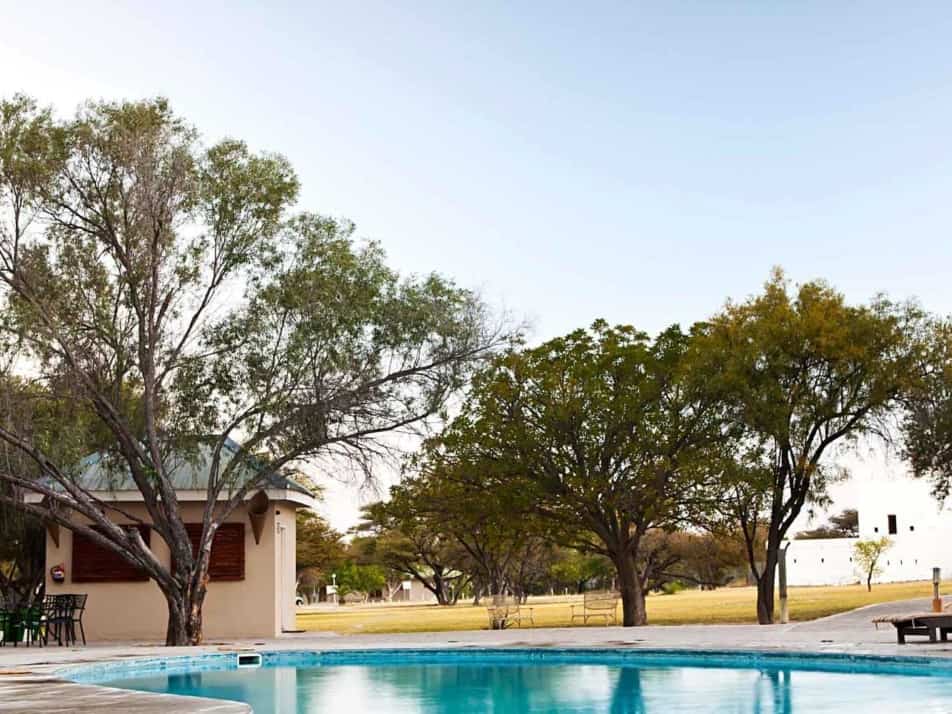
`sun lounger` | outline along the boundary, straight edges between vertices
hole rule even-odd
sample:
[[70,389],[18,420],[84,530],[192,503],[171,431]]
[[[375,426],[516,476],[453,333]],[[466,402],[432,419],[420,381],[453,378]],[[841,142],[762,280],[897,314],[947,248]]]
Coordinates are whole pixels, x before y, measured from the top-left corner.
[[896,628],[898,644],[905,644],[907,635],[928,636],[930,642],[948,641],[948,635],[952,628],[952,613],[944,609],[942,612],[936,612],[912,614],[888,615],[873,619],[873,624],[891,624]]

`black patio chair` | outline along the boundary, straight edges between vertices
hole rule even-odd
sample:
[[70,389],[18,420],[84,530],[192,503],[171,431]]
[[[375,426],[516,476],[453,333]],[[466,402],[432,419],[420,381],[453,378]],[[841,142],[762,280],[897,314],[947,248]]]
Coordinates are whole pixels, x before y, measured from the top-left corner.
[[88,596],[87,594],[76,594],[71,596],[72,600],[67,630],[68,630],[68,638],[74,645],[76,642],[76,626],[78,625],[82,640],[83,646],[86,646],[86,639],[82,620]]
[[61,647],[64,643],[63,638],[68,635],[69,623],[72,617],[73,596],[68,594],[46,595],[43,605],[45,630],[44,631],[44,640],[47,645],[53,636]]
[[5,646],[5,645],[12,635],[12,613],[7,612],[6,610],[0,609],[0,647]]

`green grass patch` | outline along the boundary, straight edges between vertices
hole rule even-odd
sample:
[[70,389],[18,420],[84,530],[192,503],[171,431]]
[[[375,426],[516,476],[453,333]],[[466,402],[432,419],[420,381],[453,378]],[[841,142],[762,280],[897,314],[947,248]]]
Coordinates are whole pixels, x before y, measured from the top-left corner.
[[[476,607],[469,602],[451,606],[423,605],[355,605],[329,609],[298,612],[297,623],[300,628],[310,631],[331,631],[343,634],[366,633],[397,633],[488,629],[488,620],[485,607]],[[668,595],[651,595],[647,602],[649,623],[664,625],[695,624],[735,624],[756,622],[755,591],[752,587],[735,587],[710,591],[686,590]],[[875,584],[871,593],[859,585],[828,587],[802,587],[790,589],[790,616],[793,621],[810,620],[872,604],[921,597],[931,597],[932,589],[931,582]],[[570,627],[570,605],[581,601],[581,596],[530,598],[536,627]]]

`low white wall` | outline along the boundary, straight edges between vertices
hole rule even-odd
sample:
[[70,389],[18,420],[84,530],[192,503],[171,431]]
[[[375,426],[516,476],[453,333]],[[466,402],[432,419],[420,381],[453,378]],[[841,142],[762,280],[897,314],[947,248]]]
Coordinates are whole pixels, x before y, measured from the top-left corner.
[[852,547],[860,539],[856,538],[839,539],[792,540],[787,551],[787,580],[789,586],[835,585],[854,583],[859,580],[852,559]]
[[[788,585],[840,585],[865,581],[865,574],[861,574],[853,561],[852,549],[858,538],[839,539],[791,540],[787,556]],[[925,534],[911,534],[901,534],[893,538],[893,544],[880,560],[881,574],[873,578],[873,582],[894,582],[924,580],[931,580],[933,567],[941,567],[944,579],[952,578],[952,554],[941,540]]]

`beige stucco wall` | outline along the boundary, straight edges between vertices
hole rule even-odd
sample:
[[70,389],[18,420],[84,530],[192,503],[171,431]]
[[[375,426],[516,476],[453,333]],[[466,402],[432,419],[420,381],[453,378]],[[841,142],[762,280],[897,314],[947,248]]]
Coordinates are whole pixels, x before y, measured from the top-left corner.
[[[210,582],[204,609],[204,627],[206,642],[217,638],[274,637],[282,630],[282,604],[289,608],[287,618],[292,624],[294,609],[295,524],[295,505],[287,502],[271,502],[260,543],[256,545],[245,507],[238,508],[227,520],[245,523],[245,580],[229,582]],[[72,583],[72,532],[61,528],[59,548],[47,535],[46,566],[46,593],[85,593],[89,595],[84,623],[88,641],[127,640],[164,641],[167,619],[167,609],[164,597],[154,582]],[[160,536],[153,531],[150,545],[157,557],[167,565],[170,561],[169,550]],[[184,503],[181,512],[185,522],[201,522],[202,503]],[[55,583],[50,579],[49,568],[62,563],[66,570],[65,583]],[[130,503],[121,505],[130,514],[149,521],[143,504]],[[284,552],[282,556],[278,525],[285,527]],[[284,593],[279,570],[283,561],[285,570]]]
[[296,514],[294,509],[285,507],[273,509],[275,524],[272,530],[275,539],[273,544],[276,592],[274,600],[274,620],[277,624],[278,631],[292,631],[296,629],[295,615],[296,607],[294,602],[296,593]]

